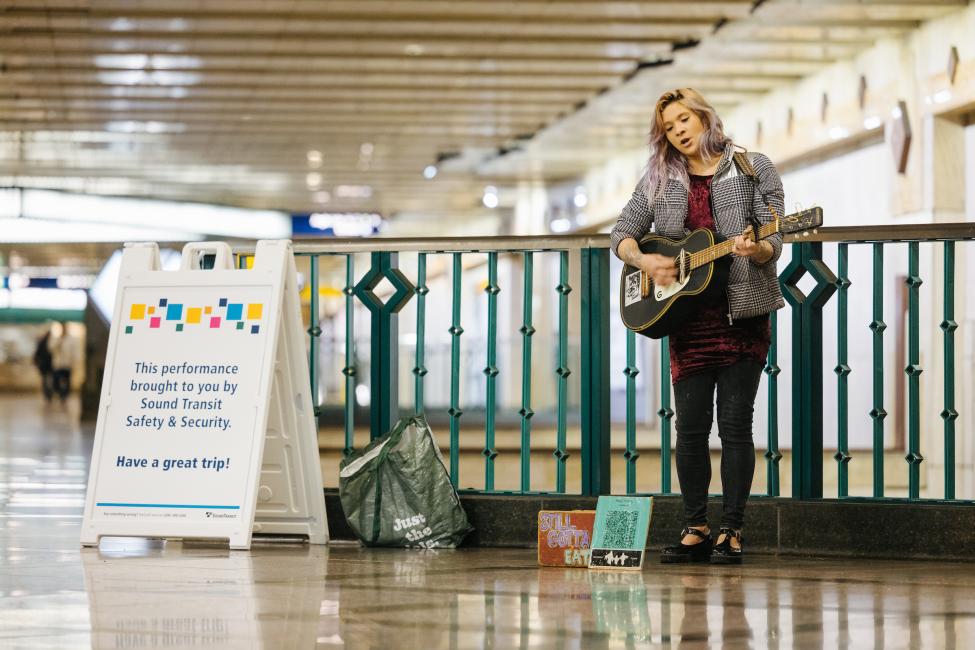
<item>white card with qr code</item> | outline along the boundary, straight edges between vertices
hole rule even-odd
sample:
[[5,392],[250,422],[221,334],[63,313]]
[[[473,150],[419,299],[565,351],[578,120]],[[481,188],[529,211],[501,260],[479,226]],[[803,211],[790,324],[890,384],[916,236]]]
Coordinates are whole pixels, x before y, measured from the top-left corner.
[[641,271],[636,271],[625,276],[624,285],[624,305],[628,306],[641,300]]
[[641,497],[600,496],[598,500],[591,548],[589,569],[621,569],[640,570],[644,558],[652,509],[652,497]]

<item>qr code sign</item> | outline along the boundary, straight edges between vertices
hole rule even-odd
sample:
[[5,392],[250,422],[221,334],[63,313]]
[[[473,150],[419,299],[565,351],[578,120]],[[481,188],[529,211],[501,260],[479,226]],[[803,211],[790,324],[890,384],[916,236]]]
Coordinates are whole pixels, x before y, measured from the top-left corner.
[[625,276],[624,305],[628,306],[641,300],[641,272],[638,271]]
[[606,520],[606,531],[602,546],[606,548],[615,549],[633,548],[636,544],[638,512],[632,511],[617,511],[610,511]]

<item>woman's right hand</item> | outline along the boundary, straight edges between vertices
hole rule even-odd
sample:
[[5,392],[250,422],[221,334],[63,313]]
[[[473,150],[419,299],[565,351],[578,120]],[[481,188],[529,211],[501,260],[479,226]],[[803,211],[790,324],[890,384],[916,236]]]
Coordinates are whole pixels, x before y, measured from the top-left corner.
[[667,286],[674,282],[677,278],[677,271],[674,258],[657,254],[642,254],[640,261],[639,268],[648,274],[656,285],[662,287]]

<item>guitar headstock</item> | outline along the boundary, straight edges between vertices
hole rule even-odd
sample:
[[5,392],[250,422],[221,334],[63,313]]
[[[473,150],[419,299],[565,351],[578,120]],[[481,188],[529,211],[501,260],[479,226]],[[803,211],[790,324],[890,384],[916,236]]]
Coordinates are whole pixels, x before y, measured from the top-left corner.
[[793,233],[817,228],[823,225],[823,212],[822,208],[817,206],[788,215],[779,220],[779,231],[784,234]]

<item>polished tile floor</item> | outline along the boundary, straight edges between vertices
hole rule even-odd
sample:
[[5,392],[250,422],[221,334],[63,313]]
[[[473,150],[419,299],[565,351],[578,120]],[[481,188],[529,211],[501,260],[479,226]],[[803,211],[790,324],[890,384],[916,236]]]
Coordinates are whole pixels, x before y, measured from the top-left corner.
[[975,565],[923,562],[893,562],[752,557],[744,568],[665,566],[650,562],[640,574],[594,573],[577,569],[541,569],[535,565],[534,551],[521,549],[469,549],[454,551],[365,550],[346,543],[325,547],[258,545],[246,553],[214,545],[117,538],[103,541],[101,548],[81,550],[78,539],[91,435],[77,423],[75,404],[47,408],[33,396],[0,396],[0,648],[431,648],[837,648],[975,648]]

